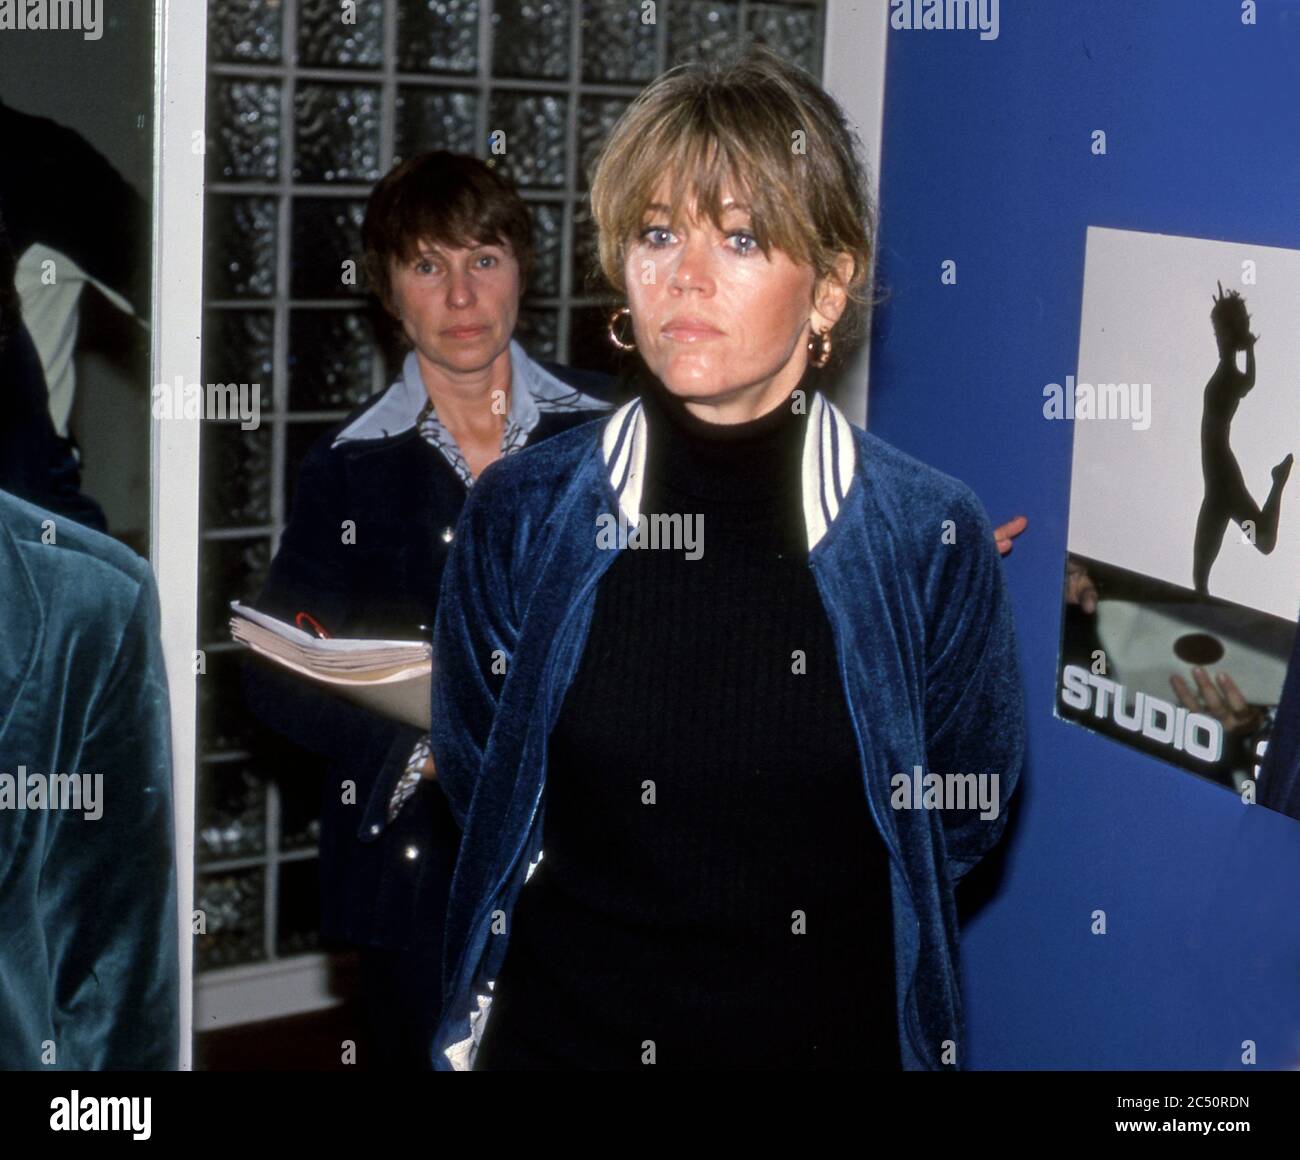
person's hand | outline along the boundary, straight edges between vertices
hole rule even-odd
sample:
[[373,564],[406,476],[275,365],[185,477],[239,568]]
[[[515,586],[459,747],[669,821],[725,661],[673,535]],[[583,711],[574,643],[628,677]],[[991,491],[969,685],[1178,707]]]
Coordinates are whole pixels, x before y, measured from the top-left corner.
[[1014,538],[1021,534],[1027,526],[1027,517],[1021,515],[1014,518],[994,529],[995,540],[1000,554],[1005,556],[1011,549]]
[[436,773],[434,761],[431,754],[425,760],[420,768],[421,777],[427,780],[432,779],[436,779]]
[[1071,557],[1067,561],[1066,604],[1078,605],[1083,612],[1090,614],[1095,612],[1099,596],[1097,588],[1088,573],[1085,566]]
[[1183,706],[1192,712],[1206,713],[1218,720],[1227,733],[1248,733],[1259,725],[1264,710],[1248,703],[1228,673],[1218,672],[1218,687],[1210,678],[1203,668],[1193,667],[1192,672],[1198,688],[1195,694],[1185,680],[1177,674],[1170,676],[1171,685]]

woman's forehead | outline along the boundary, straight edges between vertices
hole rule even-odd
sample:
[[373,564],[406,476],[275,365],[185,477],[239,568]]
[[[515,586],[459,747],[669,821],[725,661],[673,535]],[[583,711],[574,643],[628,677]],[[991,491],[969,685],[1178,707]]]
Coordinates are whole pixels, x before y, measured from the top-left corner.
[[493,240],[470,240],[462,239],[451,241],[441,241],[427,236],[414,239],[412,243],[413,252],[422,256],[432,256],[491,248],[509,250],[508,242]]
[[[716,208],[720,215],[750,213],[749,208],[742,191],[734,190],[732,184],[723,182],[719,187]],[[673,186],[669,183],[663,183],[650,194],[641,214],[667,215],[672,212],[672,196]],[[679,196],[678,211],[686,220],[698,220],[703,216],[701,203],[703,199],[697,187],[687,187]]]

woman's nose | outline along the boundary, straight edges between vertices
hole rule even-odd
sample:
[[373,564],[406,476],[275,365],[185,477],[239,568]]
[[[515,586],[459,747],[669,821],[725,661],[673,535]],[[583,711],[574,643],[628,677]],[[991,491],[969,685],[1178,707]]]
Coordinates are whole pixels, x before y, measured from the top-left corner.
[[447,289],[447,300],[449,305],[456,306],[468,306],[474,301],[474,293],[471,279],[467,271],[454,269],[449,274]]
[[700,231],[694,231],[679,251],[676,262],[670,274],[669,286],[683,290],[698,290],[706,294],[711,292],[713,288],[710,247]]

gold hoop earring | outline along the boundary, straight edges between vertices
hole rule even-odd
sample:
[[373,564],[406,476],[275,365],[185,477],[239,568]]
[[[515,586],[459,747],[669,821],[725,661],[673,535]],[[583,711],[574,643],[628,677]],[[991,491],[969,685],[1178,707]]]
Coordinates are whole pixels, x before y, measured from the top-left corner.
[[607,330],[610,341],[618,349],[625,352],[635,350],[635,342],[625,342],[619,338],[615,328],[621,316],[631,316],[629,307],[623,306],[614,311],[610,316]]
[[807,344],[810,355],[810,364],[815,368],[823,368],[827,363],[831,355],[832,345],[830,328],[820,332],[814,331]]

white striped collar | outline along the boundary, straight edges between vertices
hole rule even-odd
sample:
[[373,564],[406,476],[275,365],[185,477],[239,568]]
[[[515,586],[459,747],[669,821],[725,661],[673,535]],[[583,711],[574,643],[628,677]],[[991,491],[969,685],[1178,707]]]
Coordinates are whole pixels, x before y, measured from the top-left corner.
[[[851,426],[841,411],[819,391],[813,391],[802,457],[803,505],[809,552],[819,543],[838,514],[853,477],[857,454]],[[648,426],[640,397],[623,405],[607,420],[602,435],[602,452],[611,485],[625,519],[631,524],[638,523],[644,486]]]

